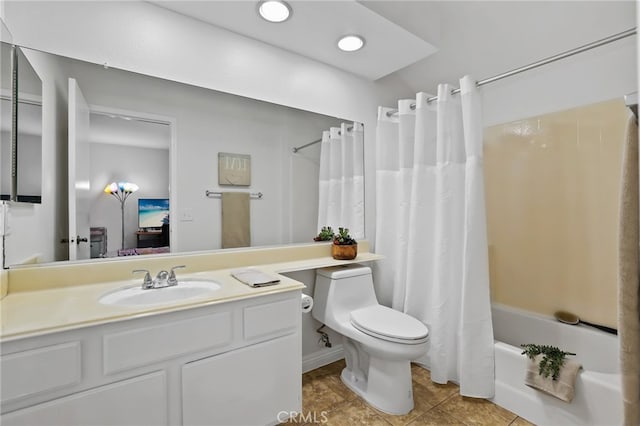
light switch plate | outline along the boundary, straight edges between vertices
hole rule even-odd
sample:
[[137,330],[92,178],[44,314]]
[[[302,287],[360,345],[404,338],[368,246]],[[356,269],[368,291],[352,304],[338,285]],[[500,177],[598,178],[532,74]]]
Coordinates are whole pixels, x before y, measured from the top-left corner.
[[181,213],[180,220],[183,222],[189,221],[193,221],[193,213],[191,208],[184,208]]

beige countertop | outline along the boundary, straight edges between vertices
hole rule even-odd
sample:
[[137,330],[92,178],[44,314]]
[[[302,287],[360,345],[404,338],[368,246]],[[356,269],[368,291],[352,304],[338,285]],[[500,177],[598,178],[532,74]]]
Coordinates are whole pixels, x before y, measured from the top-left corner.
[[[43,289],[41,285],[35,285],[33,289],[10,291],[0,302],[0,341],[6,341],[77,328],[197,307],[217,304],[264,295],[293,291],[305,288],[304,284],[280,274],[293,271],[306,270],[357,262],[365,262],[380,259],[380,255],[364,252],[352,261],[339,261],[327,256],[256,265],[255,267],[267,273],[277,274],[281,281],[276,285],[257,288],[253,288],[240,282],[231,276],[231,270],[237,267],[251,265],[234,265],[234,268],[217,269],[190,273],[183,270],[176,271],[179,279],[199,279],[217,281],[222,287],[210,296],[155,306],[127,307],[101,304],[99,300],[102,295],[121,288],[141,285],[143,277],[139,276],[124,280],[59,286]],[[69,270],[70,280],[81,281],[73,272],[73,264]],[[172,259],[176,262],[180,260],[180,255]]]

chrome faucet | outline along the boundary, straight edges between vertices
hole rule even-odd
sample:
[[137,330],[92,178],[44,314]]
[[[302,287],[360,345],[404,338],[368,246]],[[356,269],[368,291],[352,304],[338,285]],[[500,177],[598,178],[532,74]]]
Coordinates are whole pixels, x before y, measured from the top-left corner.
[[175,273],[175,269],[182,269],[187,267],[184,265],[177,265],[179,266],[175,266],[170,269],[169,278],[168,276],[167,282],[169,286],[173,286],[178,284],[178,281]]
[[168,282],[169,273],[165,270],[162,270],[158,272],[154,281],[154,287],[152,288],[162,288],[167,287],[170,285]]
[[154,288],[154,282],[152,279],[149,271],[145,269],[139,269],[137,270],[133,270],[132,273],[139,273],[144,271],[145,275],[143,279],[142,289],[149,289]]
[[142,289],[156,289],[163,288],[171,286],[176,286],[178,282],[175,272],[175,269],[185,268],[185,265],[179,265],[171,268],[169,272],[162,270],[158,272],[155,279],[152,279],[149,271],[145,269],[132,270],[132,273],[137,273],[144,272],[145,274],[143,280]]

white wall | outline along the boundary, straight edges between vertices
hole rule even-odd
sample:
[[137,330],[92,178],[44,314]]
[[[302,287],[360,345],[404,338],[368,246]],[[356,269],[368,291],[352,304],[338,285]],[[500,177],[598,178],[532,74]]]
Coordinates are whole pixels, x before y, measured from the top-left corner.
[[90,188],[90,212],[89,222],[91,227],[107,227],[107,251],[114,252],[121,248],[121,213],[120,202],[112,196],[105,194],[103,190],[106,184],[112,182],[127,181],[134,182],[140,187],[139,191],[129,196],[125,203],[125,248],[131,248],[136,247],[136,237],[135,233],[138,229],[138,217],[137,202],[138,198],[169,198],[169,149],[155,149],[111,144],[91,143],[90,148],[91,173]]
[[[317,220],[319,199],[318,194],[320,151],[320,143],[301,150],[295,154],[288,152],[290,163],[290,178],[289,176],[291,198],[289,211],[291,216],[286,224],[292,242],[301,242],[310,241],[309,235],[315,235],[319,232]],[[309,188],[313,188],[313,195],[309,196]],[[317,139],[311,139],[308,143]]]
[[[321,336],[316,330],[323,324],[313,318],[312,313],[306,313],[302,315],[302,341],[303,369],[307,370],[319,367],[335,360],[341,358],[342,336],[336,333],[327,327],[324,327],[322,331],[327,332],[332,347],[328,348],[319,340]],[[302,282],[308,287],[302,293],[313,296],[315,285],[315,270],[307,270],[288,273],[284,275]]]
[[30,167],[31,164],[42,162],[42,142],[41,135],[19,134],[18,155],[18,161],[17,194],[25,196],[41,196],[42,169],[37,167]]
[[0,39],[8,43],[13,43],[13,38],[5,23],[5,6],[6,0],[0,0]]
[[636,36],[564,60],[523,74],[482,87],[484,122],[486,126],[509,122],[520,119],[595,103],[616,98],[622,98],[627,94],[638,90],[636,60]]
[[[4,159],[5,161],[0,169],[0,193],[7,197],[9,196],[11,189],[11,170],[10,163],[5,159],[9,159],[11,155],[11,130],[2,130],[0,133],[0,139],[2,142],[0,146],[0,158]],[[0,102],[0,108],[2,111],[2,120],[11,120],[11,114],[10,110],[11,106],[9,101],[3,99]]]

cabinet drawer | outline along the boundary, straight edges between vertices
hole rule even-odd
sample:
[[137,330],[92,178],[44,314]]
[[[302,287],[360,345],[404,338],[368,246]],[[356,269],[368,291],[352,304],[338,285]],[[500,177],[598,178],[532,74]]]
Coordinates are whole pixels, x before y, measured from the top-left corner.
[[165,323],[107,334],[103,338],[103,371],[105,375],[113,374],[121,371],[151,364],[185,354],[227,345],[232,341],[232,317],[231,312],[220,312],[212,314],[175,321],[171,323]]
[[50,346],[5,355],[1,356],[0,367],[2,374],[2,403],[78,384],[81,380],[81,343],[79,341]]
[[266,336],[273,337],[286,334],[294,330],[298,324],[300,317],[300,298],[296,299],[290,299],[246,307],[243,312],[244,320],[244,338],[247,340],[255,340]]
[[53,426],[80,425],[84,426],[97,425],[123,426],[140,425],[158,426],[168,424],[167,405],[166,374],[162,371],[103,386],[2,415],[2,426],[25,426],[42,425]]

